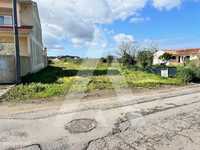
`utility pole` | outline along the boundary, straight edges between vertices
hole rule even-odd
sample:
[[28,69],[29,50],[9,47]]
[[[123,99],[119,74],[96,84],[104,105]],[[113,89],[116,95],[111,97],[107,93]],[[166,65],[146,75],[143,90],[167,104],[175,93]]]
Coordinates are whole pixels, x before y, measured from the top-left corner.
[[18,20],[17,11],[18,7],[17,9],[17,0],[13,0],[13,20],[14,30],[15,48],[16,52],[15,55],[16,71],[16,82],[18,85],[21,81],[21,71],[20,58],[20,54],[19,39],[18,24]]

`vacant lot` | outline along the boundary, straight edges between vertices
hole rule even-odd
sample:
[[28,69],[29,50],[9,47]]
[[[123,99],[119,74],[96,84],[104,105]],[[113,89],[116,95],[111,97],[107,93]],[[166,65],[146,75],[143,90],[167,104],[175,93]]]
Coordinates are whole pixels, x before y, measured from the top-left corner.
[[141,71],[137,71],[123,67],[117,62],[110,64],[100,62],[96,60],[86,60],[81,61],[69,60],[56,60],[51,63],[49,67],[35,74],[27,76],[23,78],[23,83],[17,86],[12,89],[4,96],[3,100],[11,102],[21,102],[28,101],[31,99],[49,98],[49,97],[66,95],[66,94],[70,93],[91,92],[97,90],[113,89],[126,88],[152,88],[159,87],[163,85],[182,85],[183,83],[181,79],[177,78],[163,78],[157,75]]

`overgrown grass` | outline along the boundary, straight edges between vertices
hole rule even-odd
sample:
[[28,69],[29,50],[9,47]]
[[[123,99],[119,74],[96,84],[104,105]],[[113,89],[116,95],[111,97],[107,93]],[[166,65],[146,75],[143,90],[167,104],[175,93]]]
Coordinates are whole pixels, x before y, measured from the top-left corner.
[[98,62],[94,60],[87,60],[82,63],[75,62],[71,61],[58,61],[53,63],[45,69],[35,74],[29,75],[23,78],[23,83],[17,86],[12,89],[4,96],[3,100],[13,102],[21,102],[28,101],[32,99],[36,99],[47,98],[55,96],[60,96],[65,95],[69,93],[87,92],[91,92],[95,90],[113,89],[117,88],[134,87],[150,88],[154,87],[158,87],[162,85],[179,85],[183,84],[182,80],[178,78],[163,78],[157,75],[144,72],[140,71],[135,71],[125,68],[121,68],[119,64],[115,63],[111,65]]
[[178,78],[164,78],[158,75],[153,74],[140,71],[135,71],[125,70],[123,73],[126,78],[126,80],[129,86],[132,87],[139,87],[150,88],[157,87],[163,85],[182,85],[183,83],[182,79]]

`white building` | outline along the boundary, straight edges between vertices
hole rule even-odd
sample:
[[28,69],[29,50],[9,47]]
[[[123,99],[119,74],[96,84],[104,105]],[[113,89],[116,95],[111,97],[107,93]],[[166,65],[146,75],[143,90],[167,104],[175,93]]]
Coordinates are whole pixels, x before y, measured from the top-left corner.
[[159,65],[165,62],[163,62],[163,61],[159,59],[160,57],[161,56],[167,52],[164,51],[156,51],[158,52],[154,53],[153,65]]
[[200,57],[200,48],[194,48],[190,49],[182,49],[170,50],[162,51],[158,51],[154,54],[154,58],[153,63],[155,65],[164,63],[163,61],[159,59],[163,54],[168,53],[172,55],[172,57],[170,61],[169,60],[168,64],[182,64],[186,62],[187,61],[189,61],[197,59]]

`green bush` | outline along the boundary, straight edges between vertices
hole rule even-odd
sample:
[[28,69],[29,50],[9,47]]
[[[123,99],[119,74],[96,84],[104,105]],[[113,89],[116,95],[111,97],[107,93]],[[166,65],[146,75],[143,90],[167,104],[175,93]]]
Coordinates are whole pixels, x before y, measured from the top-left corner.
[[123,64],[125,66],[135,65],[137,61],[136,60],[136,54],[138,50],[138,46],[137,48],[133,43],[129,42],[123,42],[123,44],[122,42],[120,46],[119,44],[119,48],[120,52],[119,51],[120,58],[119,60],[121,64]]
[[32,99],[43,98],[45,98],[53,96],[57,96],[65,94],[65,93],[69,88],[70,84],[69,84],[66,86],[62,84],[48,84],[36,83],[33,83],[29,84],[24,84],[19,85],[12,89],[5,95],[4,94],[4,99],[5,101],[14,102],[24,102],[25,100],[28,101]]
[[126,52],[124,52],[120,59],[120,64],[121,62],[124,66],[135,65],[136,63],[136,57],[135,56],[130,54]]
[[200,80],[200,68],[195,68],[194,72],[195,74],[195,80],[198,81]]
[[114,58],[114,56],[110,55],[109,56],[108,54],[107,59],[108,64],[111,64],[113,62]]
[[137,63],[144,69],[147,67],[152,66],[153,60],[153,52],[149,51],[145,50],[147,51],[142,51],[138,53],[137,58]]
[[101,63],[107,63],[107,59],[103,57],[101,57],[100,60]]
[[181,78],[182,78],[182,79],[185,83],[194,81],[195,77],[195,73],[194,70],[188,67],[183,67],[185,68],[180,68],[178,72],[178,76]]
[[158,58],[163,61],[164,61],[164,65],[166,65],[168,61],[172,58],[172,54],[168,53],[164,53],[163,55]]

